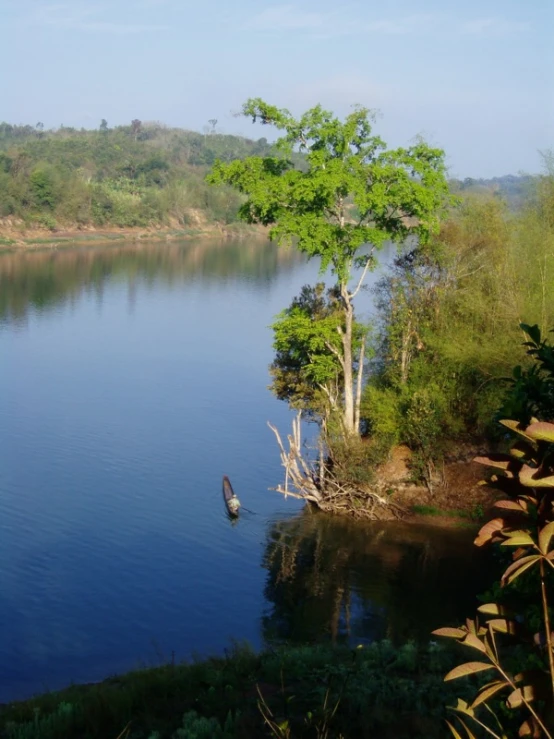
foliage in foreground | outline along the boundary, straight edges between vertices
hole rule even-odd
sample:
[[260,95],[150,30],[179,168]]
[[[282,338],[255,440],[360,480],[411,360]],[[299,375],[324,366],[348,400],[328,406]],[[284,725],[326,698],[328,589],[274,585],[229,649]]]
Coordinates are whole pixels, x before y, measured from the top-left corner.
[[[534,602],[540,606],[535,612],[536,630],[529,614],[506,607],[502,601],[483,604],[479,609],[479,617],[458,628],[439,628],[435,634],[453,638],[479,653],[478,661],[470,661],[455,668],[445,677],[446,681],[492,670],[496,673],[494,679],[482,687],[470,703],[460,698],[454,710],[459,724],[471,739],[475,725],[496,739],[507,739],[515,721],[520,737],[554,737],[554,634],[552,627],[554,600],[554,424],[552,384],[554,377],[554,347],[542,339],[538,327],[522,326],[531,339],[525,344],[536,363],[525,373],[516,370],[511,400],[524,418],[500,421],[516,438],[508,453],[475,458],[479,462],[493,468],[498,474],[497,483],[510,497],[496,502],[495,506],[502,514],[483,525],[475,541],[477,547],[492,542],[514,549],[512,560],[500,579],[503,587],[524,581],[534,594]],[[533,417],[526,423],[530,408],[546,421]],[[453,736],[460,737],[458,729],[449,722]],[[516,715],[506,717],[506,709]],[[504,697],[501,704],[498,697],[503,693]]]
[[[267,737],[268,731],[260,707],[271,712],[276,722],[296,738],[321,736],[321,727],[327,727],[329,739],[341,736],[354,739],[379,736],[385,739],[432,738],[442,736],[441,719],[444,715],[443,704],[455,695],[450,687],[443,684],[441,675],[455,663],[452,652],[436,645],[424,649],[408,644],[398,649],[386,641],[355,649],[324,646],[284,648],[257,654],[245,648],[236,649],[224,659],[212,659],[188,665],[173,665],[131,673],[96,685],[76,687],[5,707],[0,710],[0,736],[5,739],[115,739],[127,727],[122,735],[130,739],[218,739]],[[338,708],[331,718],[331,710],[338,702]]]

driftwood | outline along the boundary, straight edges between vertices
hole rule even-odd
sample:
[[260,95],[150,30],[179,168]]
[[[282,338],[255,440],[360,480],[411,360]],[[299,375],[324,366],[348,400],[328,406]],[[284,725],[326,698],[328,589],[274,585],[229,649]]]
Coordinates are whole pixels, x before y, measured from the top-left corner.
[[301,452],[301,413],[299,412],[292,422],[292,434],[288,434],[289,452],[286,451],[279,432],[275,426],[268,422],[268,426],[275,434],[280,451],[281,463],[285,470],[285,482],[284,487],[280,485],[275,489],[286,497],[290,496],[308,501],[315,504],[320,508],[323,503],[323,496],[315,481],[315,474],[313,469],[304,459]]
[[321,471],[315,469],[313,463],[304,460],[301,449],[301,412],[292,420],[292,433],[287,436],[288,450],[286,449],[278,429],[268,421],[268,425],[275,435],[280,451],[281,463],[285,471],[285,482],[274,489],[286,497],[290,496],[311,503],[321,510],[334,513],[347,513],[356,517],[374,519],[381,519],[401,518],[405,512],[388,498],[365,486],[361,488],[337,479],[330,469],[324,467]]

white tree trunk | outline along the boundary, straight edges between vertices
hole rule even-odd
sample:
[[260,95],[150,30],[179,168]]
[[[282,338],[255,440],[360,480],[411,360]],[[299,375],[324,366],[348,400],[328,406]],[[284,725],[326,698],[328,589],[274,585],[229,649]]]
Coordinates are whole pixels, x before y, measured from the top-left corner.
[[353,338],[353,308],[349,291],[348,293],[347,285],[343,283],[340,288],[343,305],[344,317],[344,329],[340,330],[343,348],[344,399],[343,420],[344,431],[347,436],[356,433],[354,413],[353,359],[353,350],[352,346]]
[[358,435],[360,432],[360,413],[363,377],[363,365],[365,353],[365,346],[366,338],[364,334],[362,339],[358,363],[358,368],[356,392],[355,405],[355,416],[354,421],[355,427],[355,431]]

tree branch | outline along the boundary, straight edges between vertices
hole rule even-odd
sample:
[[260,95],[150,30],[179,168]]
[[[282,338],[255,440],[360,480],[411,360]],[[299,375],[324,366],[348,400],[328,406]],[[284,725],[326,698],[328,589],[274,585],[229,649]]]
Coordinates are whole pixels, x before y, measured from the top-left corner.
[[373,256],[375,250],[375,246],[373,246],[370,252],[367,257],[366,262],[361,275],[359,279],[356,287],[352,293],[349,293],[349,299],[351,300],[355,298],[361,288],[366,275]]

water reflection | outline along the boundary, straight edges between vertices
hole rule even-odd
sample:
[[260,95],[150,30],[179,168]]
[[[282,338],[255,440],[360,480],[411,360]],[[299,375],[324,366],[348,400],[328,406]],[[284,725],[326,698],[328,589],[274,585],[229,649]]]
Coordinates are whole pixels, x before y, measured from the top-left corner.
[[[284,639],[300,640],[427,637],[430,629],[473,612],[473,593],[483,589],[470,581],[478,565],[469,532],[424,530],[408,526],[363,525],[307,513],[285,520],[299,505],[266,490],[281,477],[280,459],[266,421],[288,428],[290,413],[267,390],[267,367],[273,356],[268,325],[304,284],[317,279],[317,264],[300,261],[296,255],[262,243],[136,244],[0,254],[0,384],[11,390],[0,394],[0,563],[0,703],[38,690],[99,679],[149,661],[153,642],[166,654],[220,653],[234,637],[256,645]],[[221,475],[229,474],[246,508],[237,526],[230,526],[222,509]],[[18,332],[20,322],[32,328]]]
[[428,641],[431,630],[440,625],[457,623],[465,615],[472,615],[477,604],[475,594],[484,591],[492,581],[491,564],[488,556],[472,546],[473,532],[466,529],[443,529],[402,523],[380,522],[365,523],[305,512],[295,518],[276,522],[269,529],[263,566],[268,570],[265,595],[272,608],[263,616],[263,634],[267,644],[281,641],[352,640],[359,642],[386,637],[398,643],[409,639]]
[[200,278],[204,284],[219,284],[236,277],[246,278],[262,289],[267,287],[278,274],[302,260],[294,250],[278,249],[275,245],[255,240],[235,241],[220,241],[201,240],[196,242],[154,243],[135,243],[123,245],[16,251],[0,254],[0,320],[10,320],[16,323],[24,320],[30,307],[43,311],[66,302],[73,304],[83,292],[92,293],[101,307],[107,283],[127,282],[128,290],[128,308],[131,312],[136,304],[141,287],[151,287],[160,282],[168,285],[191,282]]

